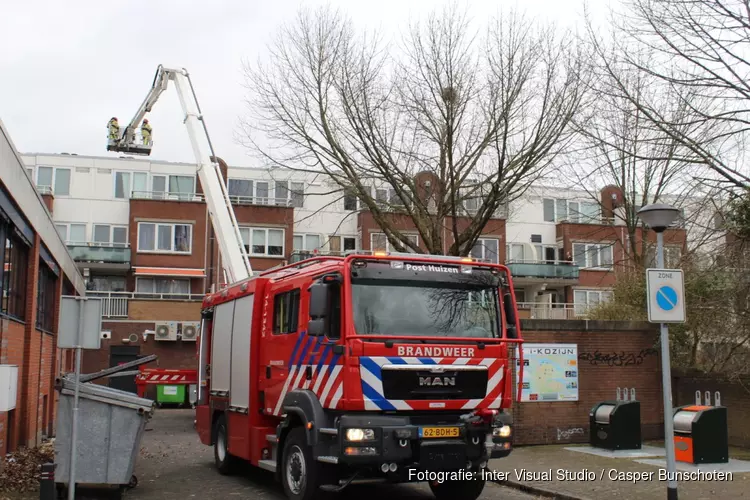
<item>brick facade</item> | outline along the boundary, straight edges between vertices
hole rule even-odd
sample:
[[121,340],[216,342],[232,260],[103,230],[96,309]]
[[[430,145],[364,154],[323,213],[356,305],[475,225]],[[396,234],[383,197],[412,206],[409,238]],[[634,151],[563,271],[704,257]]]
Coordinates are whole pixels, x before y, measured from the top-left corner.
[[[383,232],[372,215],[368,210],[362,210],[357,214],[358,228],[361,239],[362,250],[371,250],[371,234]],[[506,221],[502,219],[490,219],[484,228],[480,237],[497,238],[499,243],[498,247],[500,262],[505,262],[506,242]],[[390,213],[385,216],[388,223],[394,229],[412,234],[419,234],[411,217],[404,214]],[[444,252],[446,255],[454,241],[453,234],[453,218],[447,216],[443,222],[443,242]],[[459,234],[471,224],[472,219],[464,216],[456,219],[456,224]],[[420,249],[426,251],[425,243],[420,235],[418,242]]]
[[578,345],[578,366],[579,400],[574,402],[514,402],[513,413],[516,430],[515,444],[551,444],[587,442],[589,438],[589,412],[595,404],[601,401],[615,399],[617,387],[636,388],[636,399],[641,402],[641,424],[643,439],[653,439],[663,436],[663,412],[660,367],[660,358],[655,347],[658,340],[658,331],[648,324],[619,322],[524,320],[522,324],[523,337],[527,343],[568,343]]

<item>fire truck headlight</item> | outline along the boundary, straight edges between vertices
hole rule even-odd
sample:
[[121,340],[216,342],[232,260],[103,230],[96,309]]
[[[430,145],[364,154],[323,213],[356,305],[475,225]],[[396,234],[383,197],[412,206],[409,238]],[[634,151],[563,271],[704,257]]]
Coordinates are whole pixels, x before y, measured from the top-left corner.
[[375,437],[374,430],[372,429],[351,428],[346,430],[346,440],[351,442],[368,441],[373,440]]
[[502,425],[504,426],[494,428],[493,431],[493,437],[497,437],[506,438],[510,437],[511,433],[511,427],[507,425]]

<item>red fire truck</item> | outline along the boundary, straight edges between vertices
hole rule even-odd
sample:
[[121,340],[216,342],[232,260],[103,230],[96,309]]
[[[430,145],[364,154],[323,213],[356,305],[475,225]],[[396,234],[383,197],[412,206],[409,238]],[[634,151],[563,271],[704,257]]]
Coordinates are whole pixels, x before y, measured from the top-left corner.
[[406,254],[361,253],[339,257],[315,257],[238,282],[204,299],[199,343],[198,398],[195,425],[203,443],[214,447],[216,466],[221,474],[231,473],[240,459],[275,473],[290,500],[310,500],[321,491],[338,491],[350,484],[362,482],[406,482],[423,480],[440,471],[450,480],[429,483],[437,499],[473,500],[480,495],[485,483],[481,473],[490,458],[505,457],[511,452],[512,420],[507,411],[511,405],[511,345],[521,357],[521,337],[511,277],[507,267],[466,258]]

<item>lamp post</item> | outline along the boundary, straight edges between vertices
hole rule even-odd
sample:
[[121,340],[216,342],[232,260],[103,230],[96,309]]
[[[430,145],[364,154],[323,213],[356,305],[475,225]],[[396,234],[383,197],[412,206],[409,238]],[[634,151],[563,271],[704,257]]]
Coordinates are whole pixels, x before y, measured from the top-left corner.
[[[668,479],[667,500],[678,500],[676,474],[672,406],[671,373],[669,341],[667,324],[661,322],[660,330],[663,396],[665,445]],[[664,243],[663,232],[679,217],[679,210],[669,205],[657,203],[642,207],[637,213],[643,222],[657,233],[657,268],[664,268]]]

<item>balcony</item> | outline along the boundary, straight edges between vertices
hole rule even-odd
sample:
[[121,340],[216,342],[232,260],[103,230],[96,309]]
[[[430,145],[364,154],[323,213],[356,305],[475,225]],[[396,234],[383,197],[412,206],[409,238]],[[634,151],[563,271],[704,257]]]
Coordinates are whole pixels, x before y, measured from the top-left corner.
[[128,318],[129,302],[133,300],[158,300],[181,301],[200,301],[204,298],[203,294],[158,293],[125,292],[90,291],[86,291],[86,297],[99,298],[102,300],[102,318]]
[[232,205],[259,205],[264,206],[287,207],[297,206],[297,208],[301,208],[303,206],[299,203],[295,204],[293,199],[289,198],[280,198],[256,196],[249,196],[229,195]]
[[204,194],[177,192],[151,191],[132,191],[130,197],[131,200],[145,200],[168,201],[197,202],[204,202]]
[[130,268],[131,254],[131,250],[127,244],[95,242],[79,243],[70,241],[67,245],[69,251],[75,262],[79,264],[79,267],[84,267],[92,269],[111,270],[121,270],[126,271]]
[[514,278],[532,278],[548,280],[557,280],[567,282],[579,280],[579,266],[570,261],[555,261],[549,260],[541,261],[519,260],[511,260],[506,263]]
[[543,319],[562,320],[583,319],[589,307],[585,304],[559,303],[552,304],[548,303],[518,303],[519,316],[523,319]]

